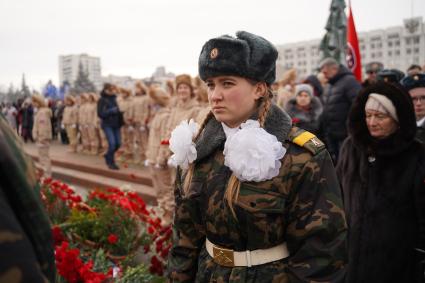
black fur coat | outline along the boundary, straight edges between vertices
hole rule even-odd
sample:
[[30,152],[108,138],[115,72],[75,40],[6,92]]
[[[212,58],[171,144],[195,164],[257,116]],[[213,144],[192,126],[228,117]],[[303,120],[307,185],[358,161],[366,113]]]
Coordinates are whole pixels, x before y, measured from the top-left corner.
[[[348,242],[349,262],[347,282],[359,283],[364,282],[417,282],[417,261],[414,248],[425,248],[425,150],[422,144],[415,140],[416,125],[413,108],[408,94],[394,86],[382,82],[365,89],[357,98],[349,115],[349,129],[350,135],[344,143],[340,155],[337,171],[343,190],[345,208],[349,230]],[[385,95],[392,101],[397,111],[400,129],[394,134],[383,140],[373,139],[369,134],[365,121],[365,104],[370,93],[377,93]]]

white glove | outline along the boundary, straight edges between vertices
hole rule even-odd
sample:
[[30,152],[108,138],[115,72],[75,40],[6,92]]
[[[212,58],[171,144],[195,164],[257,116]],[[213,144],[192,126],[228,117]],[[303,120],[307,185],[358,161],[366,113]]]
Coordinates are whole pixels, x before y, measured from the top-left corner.
[[148,167],[150,163],[149,164],[149,160],[145,160],[144,162],[144,166]]
[[154,167],[157,169],[161,169],[162,168],[157,162]]
[[63,124],[61,124],[61,129],[65,129],[65,125]]
[[134,127],[130,126],[128,128],[128,132],[133,132],[134,131]]
[[72,128],[76,128],[77,127],[76,124],[72,124],[71,127]]
[[144,126],[142,126],[138,129],[142,132],[146,131],[146,127]]

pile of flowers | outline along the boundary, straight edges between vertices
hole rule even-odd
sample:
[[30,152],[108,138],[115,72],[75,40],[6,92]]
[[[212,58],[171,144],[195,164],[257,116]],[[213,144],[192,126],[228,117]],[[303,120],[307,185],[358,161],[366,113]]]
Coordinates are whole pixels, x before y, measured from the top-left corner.
[[106,190],[94,190],[90,192],[85,200],[66,184],[56,180],[46,179],[40,181],[40,190],[41,198],[52,223],[52,230],[55,246],[55,254],[59,282],[164,282],[164,269],[171,246],[171,227],[161,225],[161,220],[153,209],[149,208],[137,193],[116,188],[110,188]]

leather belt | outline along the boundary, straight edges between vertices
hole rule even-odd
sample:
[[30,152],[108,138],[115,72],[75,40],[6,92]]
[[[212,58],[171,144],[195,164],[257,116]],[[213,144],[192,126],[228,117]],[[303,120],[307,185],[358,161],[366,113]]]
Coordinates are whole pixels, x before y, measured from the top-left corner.
[[287,248],[286,242],[268,249],[260,249],[249,251],[235,251],[217,246],[212,243],[206,238],[206,249],[209,254],[214,260],[217,264],[228,267],[243,266],[249,267],[264,264],[283,259],[289,256],[289,252]]

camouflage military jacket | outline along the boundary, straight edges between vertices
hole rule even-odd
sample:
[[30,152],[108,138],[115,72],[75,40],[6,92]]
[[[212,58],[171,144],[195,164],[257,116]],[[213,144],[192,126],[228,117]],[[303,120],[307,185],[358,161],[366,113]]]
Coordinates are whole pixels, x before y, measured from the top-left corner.
[[8,126],[7,122],[0,113],[0,172],[1,176],[0,183],[0,283],[21,282],[55,282],[55,267],[52,235],[49,222],[38,195],[38,187],[33,164],[29,158],[23,153],[22,144],[15,132]]
[[[291,127],[290,118],[276,106],[272,106],[265,124],[266,131],[276,136],[287,149],[279,174],[273,179],[261,182],[242,182],[239,196],[234,205],[236,220],[232,214],[223,195],[232,172],[224,164],[223,147],[226,139],[221,124],[213,118],[209,121],[197,143],[197,151],[198,155],[189,192],[184,194],[182,190],[182,178],[178,174],[176,184],[176,207],[173,231],[173,243],[168,264],[168,276],[172,282],[342,282],[345,276],[346,254],[346,224],[339,184],[329,154],[318,139],[310,139],[305,143],[296,139],[304,131]],[[249,267],[227,267],[217,264],[205,250],[205,241],[206,237],[216,245],[237,251],[268,249],[286,241],[290,256],[281,260],[261,265]],[[304,145],[299,146],[294,141]]]

